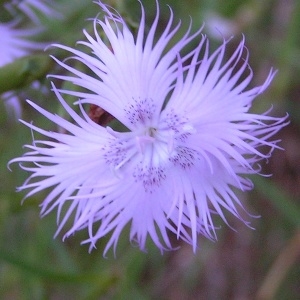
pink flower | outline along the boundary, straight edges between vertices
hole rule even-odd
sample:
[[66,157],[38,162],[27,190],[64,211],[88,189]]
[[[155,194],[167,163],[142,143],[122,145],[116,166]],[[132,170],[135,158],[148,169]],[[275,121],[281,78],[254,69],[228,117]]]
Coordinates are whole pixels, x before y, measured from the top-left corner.
[[8,23],[0,23],[0,68],[6,64],[11,63],[16,59],[24,56],[35,50],[43,49],[45,46],[44,44],[32,41],[31,42],[30,38],[40,31],[36,29],[20,29],[16,28],[17,22],[10,22]]
[[[259,163],[270,156],[273,150],[280,147],[271,137],[287,124],[286,117],[278,118],[269,116],[269,111],[258,115],[249,111],[254,100],[268,87],[276,72],[271,71],[264,83],[260,86],[246,89],[252,78],[252,71],[248,64],[248,55],[243,39],[230,58],[225,62],[226,41],[210,55],[209,42],[200,30],[191,34],[190,29],[174,44],[169,43],[180,29],[180,23],[173,28],[173,13],[170,9],[170,19],[162,34],[158,36],[159,7],[148,34],[145,33],[145,13],[143,8],[137,36],[133,35],[125,21],[118,13],[101,2],[97,2],[105,14],[104,19],[94,19],[94,37],[84,30],[87,41],[79,42],[89,50],[89,54],[61,45],[55,45],[70,52],[73,58],[87,67],[91,72],[85,73],[69,65],[71,61],[63,62],[55,58],[58,63],[72,74],[52,76],[86,89],[84,91],[58,90],[52,85],[57,98],[74,121],[73,123],[28,101],[37,111],[62,128],[63,132],[50,132],[23,121],[30,128],[51,140],[34,140],[33,145],[25,145],[30,150],[24,156],[10,161],[22,163],[21,167],[32,174],[18,190],[29,190],[27,197],[47,188],[53,188],[42,203],[42,215],[47,214],[54,209],[58,210],[59,233],[70,218],[74,223],[64,236],[67,237],[84,228],[88,230],[89,238],[82,243],[89,243],[92,249],[100,238],[112,234],[103,252],[116,247],[120,234],[127,224],[130,228],[130,240],[135,242],[144,251],[147,237],[151,238],[158,248],[163,250],[172,248],[167,231],[173,232],[178,238],[190,243],[195,251],[198,245],[198,234],[215,240],[216,234],[212,214],[216,213],[227,223],[224,212],[228,211],[247,224],[238,212],[243,206],[233,188],[244,191],[250,190],[253,186],[247,175],[260,172]],[[104,109],[117,119],[106,127],[92,122],[82,107],[84,103],[94,104]],[[62,98],[61,93],[76,96],[83,115],[78,115]],[[190,52],[184,55],[182,50],[193,41],[199,44]],[[98,34],[98,27],[104,32],[105,39]],[[116,122],[122,124],[123,130],[117,130]],[[269,149],[268,154],[262,153],[262,146]]]
[[45,16],[54,18],[58,18],[62,16],[61,15],[58,11],[54,9],[53,1],[47,0],[12,0],[6,4],[7,9],[13,13],[17,12],[16,11],[16,8],[21,11],[31,19],[31,21],[37,24],[40,24],[40,19],[37,13],[37,12],[41,13]]
[[[0,67],[13,62],[17,59],[29,54],[35,50],[40,50],[45,47],[45,43],[38,43],[29,39],[41,30],[37,29],[20,29],[16,27],[18,22],[14,21],[7,23],[0,23]],[[14,92],[10,91],[5,93],[0,96],[5,102],[7,110],[10,115],[12,119],[17,119],[21,117],[21,105],[17,96]]]

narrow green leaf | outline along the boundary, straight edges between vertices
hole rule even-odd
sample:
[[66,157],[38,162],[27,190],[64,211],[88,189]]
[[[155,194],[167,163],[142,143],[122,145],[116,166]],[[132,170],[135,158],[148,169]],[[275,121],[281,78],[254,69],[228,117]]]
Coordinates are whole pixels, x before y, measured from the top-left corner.
[[103,278],[103,282],[107,285],[109,283],[113,284],[117,278],[116,274],[112,272],[90,273],[74,273],[59,271],[52,270],[44,266],[39,266],[33,263],[26,261],[22,258],[3,249],[0,249],[0,259],[16,267],[21,270],[32,274],[41,278],[49,280],[53,282],[76,283],[99,282],[99,278]]
[[288,194],[283,191],[272,181],[260,176],[253,176],[251,179],[253,182],[257,191],[270,200],[272,203],[289,222],[300,228],[300,209],[299,205],[296,205],[296,201],[293,200]]

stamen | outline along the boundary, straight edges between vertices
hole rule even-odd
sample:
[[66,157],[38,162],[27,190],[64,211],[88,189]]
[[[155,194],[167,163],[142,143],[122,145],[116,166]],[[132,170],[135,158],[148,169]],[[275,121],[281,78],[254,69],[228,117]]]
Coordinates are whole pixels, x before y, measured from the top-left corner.
[[186,132],[193,134],[197,132],[197,131],[193,125],[189,123],[187,123],[183,125],[182,129],[185,133]]
[[134,139],[136,140],[136,144],[138,149],[141,154],[144,154],[146,146],[149,144],[154,142],[155,140],[155,138],[150,136],[138,136]]

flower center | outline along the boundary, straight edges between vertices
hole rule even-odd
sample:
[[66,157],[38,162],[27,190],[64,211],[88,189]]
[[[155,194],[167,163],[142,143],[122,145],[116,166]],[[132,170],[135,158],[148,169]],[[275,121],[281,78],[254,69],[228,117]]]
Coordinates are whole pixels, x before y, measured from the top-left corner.
[[155,128],[151,127],[145,130],[145,134],[136,136],[135,138],[136,140],[136,145],[139,152],[143,155],[144,155],[146,147],[150,146],[154,143],[156,139],[155,135],[157,130]]
[[153,121],[154,109],[152,101],[148,104],[147,101],[137,102],[131,106],[131,115],[129,110],[125,111],[135,128],[130,132],[116,132],[111,129],[107,129],[115,137],[105,149],[105,158],[107,163],[113,170],[118,175],[122,178],[124,176],[133,176],[135,182],[140,182],[143,186],[146,192],[152,192],[153,189],[161,185],[162,181],[166,179],[167,170],[171,165],[184,169],[191,168],[198,157],[197,152],[186,147],[185,144],[189,136],[195,132],[194,127],[189,123],[187,118],[178,115],[172,111],[166,113],[162,113],[157,123]]

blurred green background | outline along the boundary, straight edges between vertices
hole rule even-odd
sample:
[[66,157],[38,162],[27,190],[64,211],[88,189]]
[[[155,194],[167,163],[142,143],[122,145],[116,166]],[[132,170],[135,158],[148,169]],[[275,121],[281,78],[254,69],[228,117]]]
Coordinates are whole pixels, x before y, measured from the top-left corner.
[[[128,242],[128,231],[122,233],[115,258],[112,250],[105,259],[102,254],[107,239],[101,239],[97,249],[88,254],[88,246],[79,244],[88,234],[83,231],[63,242],[60,235],[53,239],[56,228],[56,211],[40,220],[39,205],[46,193],[41,193],[28,199],[21,205],[25,193],[16,193],[15,188],[23,183],[28,175],[13,164],[11,173],[7,168],[7,161],[24,153],[23,145],[32,143],[31,132],[9,115],[2,100],[0,105],[0,299],[207,299],[300,299],[300,233],[299,229],[300,221],[300,78],[300,1],[284,0],[166,0],[160,1],[161,17],[160,30],[169,19],[168,3],[174,11],[176,18],[182,20],[183,28],[187,28],[191,15],[194,31],[205,22],[205,31],[211,39],[211,51],[221,43],[223,37],[235,36],[228,48],[228,56],[244,35],[250,55],[250,64],[254,71],[253,85],[262,84],[272,66],[279,71],[269,89],[255,103],[253,110],[261,113],[273,105],[273,114],[280,117],[289,112],[291,123],[277,135],[286,151],[275,151],[273,156],[264,167],[264,173],[273,173],[272,178],[252,177],[256,187],[251,193],[239,195],[249,212],[262,218],[253,218],[251,223],[255,230],[251,230],[233,217],[228,216],[231,225],[235,228],[236,232],[223,225],[218,232],[218,241],[214,243],[200,237],[200,248],[195,255],[190,246],[174,240],[175,245],[181,246],[179,250],[162,254],[149,241],[147,254],[142,252]],[[97,5],[88,0],[62,0],[52,2],[61,15],[60,20],[41,16],[45,31],[37,38],[44,42],[55,42],[75,46],[76,41],[83,39],[82,28],[91,29],[91,23],[87,19],[96,16],[100,11]],[[49,129],[55,130],[54,126],[43,119],[25,103],[26,97],[54,112],[63,113],[51,92],[49,80],[42,76],[40,82],[47,88],[34,90],[27,85],[18,89],[22,103],[22,118]],[[118,9],[133,27],[138,23],[140,12],[139,3],[135,0],[110,0],[105,2]],[[155,13],[155,0],[141,0],[145,7],[150,25]],[[68,54],[50,48],[45,52],[63,58]],[[57,73],[61,71],[57,66],[49,64],[44,73]]]

